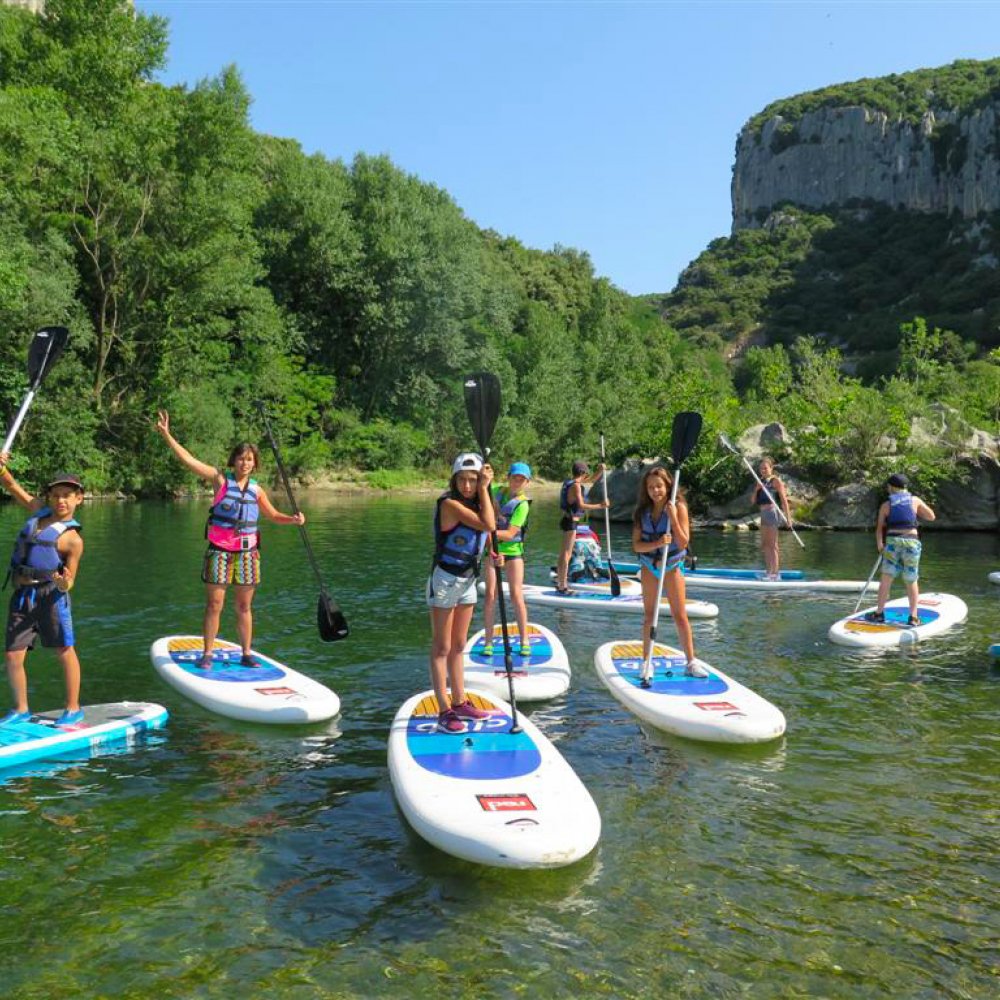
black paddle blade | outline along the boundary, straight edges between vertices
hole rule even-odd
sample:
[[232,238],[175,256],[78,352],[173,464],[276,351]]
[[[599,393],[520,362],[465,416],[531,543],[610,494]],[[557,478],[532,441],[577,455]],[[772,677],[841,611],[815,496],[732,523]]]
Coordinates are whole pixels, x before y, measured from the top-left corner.
[[676,468],[687,458],[696,445],[699,438],[702,426],[702,417],[700,413],[689,411],[684,411],[676,414],[672,425],[671,453]]
[[37,389],[51,368],[62,354],[68,340],[69,332],[65,326],[50,326],[39,329],[35,334],[29,348],[27,365],[29,381],[33,389]]
[[608,565],[610,574],[610,590],[613,597],[617,597],[621,595],[621,584],[619,576],[613,565],[609,561]]
[[464,381],[464,394],[467,412],[477,442],[485,457],[500,412],[501,394],[499,378],[493,373],[481,372],[466,377]]
[[324,592],[319,597],[317,608],[317,624],[321,640],[325,642],[333,642],[347,638],[349,634],[349,626],[344,616],[331,597]]

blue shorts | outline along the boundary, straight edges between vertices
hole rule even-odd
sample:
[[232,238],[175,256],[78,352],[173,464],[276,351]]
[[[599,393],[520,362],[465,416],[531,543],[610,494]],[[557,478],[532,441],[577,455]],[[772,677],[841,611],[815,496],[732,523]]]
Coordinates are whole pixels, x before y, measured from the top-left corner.
[[[670,557],[666,565],[666,572],[670,572],[679,568],[684,576],[684,565],[687,554],[687,550],[683,550]],[[654,563],[653,558],[648,554],[639,554],[639,563],[652,573],[655,577],[659,578],[660,574],[660,567]]]
[[901,575],[905,583],[914,583],[918,581],[919,575],[919,564],[922,547],[920,540],[912,537],[888,536],[883,551],[883,560],[881,574],[894,579]]
[[16,588],[11,598],[6,633],[6,651],[13,652],[32,649],[37,637],[44,648],[58,648],[74,646],[75,641],[69,594],[61,592],[51,582]]

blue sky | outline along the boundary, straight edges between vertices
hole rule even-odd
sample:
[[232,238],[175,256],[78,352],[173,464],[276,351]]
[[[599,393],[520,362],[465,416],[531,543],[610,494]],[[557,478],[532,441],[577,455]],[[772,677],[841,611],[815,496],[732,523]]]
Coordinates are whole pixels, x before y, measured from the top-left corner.
[[163,82],[192,84],[235,62],[253,96],[252,121],[258,131],[299,140],[305,150],[349,161],[355,153],[388,154],[399,167],[447,190],[472,220],[535,247],[570,246],[589,252],[597,272],[633,294],[670,290],[684,266],[730,226],[729,188],[736,135],[745,121],[770,101],[838,82],[949,63],[955,59],[1000,56],[1000,3],[941,2],[687,3],[645,2],[341,2],[307,0],[136,0],[139,10],[169,18],[171,45]]

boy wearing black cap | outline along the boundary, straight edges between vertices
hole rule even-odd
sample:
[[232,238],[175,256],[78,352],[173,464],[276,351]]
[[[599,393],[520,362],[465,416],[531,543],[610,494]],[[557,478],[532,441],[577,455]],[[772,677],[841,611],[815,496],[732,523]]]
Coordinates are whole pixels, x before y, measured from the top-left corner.
[[63,669],[66,689],[66,708],[56,722],[57,726],[73,726],[83,721],[84,716],[79,704],[80,682],[80,664],[75,650],[69,591],[74,583],[83,550],[81,528],[73,515],[84,497],[82,482],[76,475],[59,473],[47,484],[44,500],[31,495],[16,481],[7,468],[9,455],[0,453],[0,481],[16,502],[31,513],[16,539],[10,573],[14,588],[10,603],[6,636],[6,668],[15,706],[0,721],[0,726],[30,720],[25,659],[38,637],[43,647],[54,648]]
[[901,574],[905,585],[909,606],[908,626],[917,626],[921,623],[918,614],[919,589],[918,585],[921,544],[918,535],[918,518],[927,521],[935,521],[935,513],[923,500],[908,492],[908,479],[903,473],[895,473],[886,480],[890,498],[880,506],[876,529],[876,542],[878,550],[882,555],[882,569],[877,602],[877,610],[866,615],[867,620],[880,623],[885,621],[884,608],[894,579]]

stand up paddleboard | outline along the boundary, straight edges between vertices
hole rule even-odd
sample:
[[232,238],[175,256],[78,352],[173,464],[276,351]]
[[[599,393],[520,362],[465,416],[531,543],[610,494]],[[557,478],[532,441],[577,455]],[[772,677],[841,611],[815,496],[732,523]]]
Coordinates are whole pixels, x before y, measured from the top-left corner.
[[995,571],[989,573],[988,576],[989,582],[1000,585],[1000,572]]
[[474,704],[493,713],[492,717],[467,722],[465,733],[437,732],[438,702],[429,690],[406,700],[393,721],[388,744],[388,762],[392,784],[401,810],[416,832],[430,844],[455,857],[486,865],[513,868],[555,868],[571,864],[588,854],[599,840],[601,824],[597,807],[584,785],[557,750],[529,719],[517,714],[523,732],[511,734],[511,708],[503,701],[480,692],[467,691]]
[[[519,654],[519,637],[516,625],[508,624],[512,658],[512,672],[515,697],[518,702],[538,701],[557,697],[569,690],[571,671],[566,650],[556,635],[542,625],[529,622],[528,629],[531,653],[528,657]],[[480,629],[467,643],[464,652],[464,676],[467,684],[501,698],[508,694],[508,681],[506,672],[502,630],[501,625],[494,625],[493,653],[488,656],[484,653],[485,631]]]
[[[722,578],[755,580],[766,574],[764,570],[751,568],[704,567],[700,565],[695,569],[685,571],[685,577],[704,574]],[[633,576],[638,576],[640,569],[640,562],[629,562],[614,560],[613,565],[617,573]],[[779,573],[780,581],[802,580],[806,576],[802,570],[784,570]],[[606,569],[608,565],[605,560],[601,565]]]
[[40,760],[98,750],[103,746],[118,743],[131,744],[142,732],[162,728],[167,721],[168,711],[158,704],[135,702],[122,702],[83,706],[84,720],[70,727],[56,727],[56,719],[62,714],[61,710],[33,714],[28,721],[0,725],[0,768],[8,768]]
[[641,687],[643,656],[642,643],[618,641],[604,644],[597,649],[594,659],[595,668],[601,680],[621,703],[639,718],[658,729],[693,740],[730,743],[760,743],[778,738],[785,732],[786,722],[782,712],[769,702],[713,666],[705,664],[709,672],[708,678],[696,678],[685,675],[686,657],[680,650],[658,643],[653,647],[651,687]]
[[[685,571],[685,580],[688,590],[693,588],[779,592],[840,593],[852,593],[860,595],[864,590],[877,588],[877,582],[873,581],[806,578],[802,571],[782,571],[777,580],[769,579],[765,570],[699,567],[695,570]],[[639,573],[639,563],[614,563],[617,572]]]
[[[643,614],[643,607],[641,593],[614,597],[607,593],[577,593],[561,594],[553,588],[527,584],[523,584],[523,590],[525,603],[543,606],[569,608],[592,611],[602,611]],[[718,605],[709,602],[689,599],[686,603],[688,617],[693,619],[714,618],[719,615]],[[662,601],[662,613],[669,613],[669,606],[665,596]],[[485,590],[485,584],[480,583],[480,590]],[[505,594],[508,585],[504,582]]]
[[836,622],[830,627],[828,635],[833,642],[854,647],[891,647],[915,643],[943,632],[967,618],[968,608],[964,601],[953,595],[932,592],[920,595],[918,603],[919,626],[906,625],[909,614],[908,600],[904,597],[887,602],[885,609],[885,624],[868,621],[864,615],[877,609],[872,607]]
[[989,653],[992,657],[996,658],[1000,658],[1000,643],[995,643],[990,645],[989,649]]
[[251,652],[256,663],[250,668],[240,665],[241,649],[237,644],[217,639],[212,650],[212,668],[205,670],[200,667],[203,645],[201,636],[169,636],[152,643],[150,653],[154,668],[165,681],[188,698],[211,711],[227,717],[244,721],[281,724],[307,723],[328,720],[340,711],[340,699],[335,693],[323,685],[256,651]]

